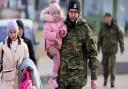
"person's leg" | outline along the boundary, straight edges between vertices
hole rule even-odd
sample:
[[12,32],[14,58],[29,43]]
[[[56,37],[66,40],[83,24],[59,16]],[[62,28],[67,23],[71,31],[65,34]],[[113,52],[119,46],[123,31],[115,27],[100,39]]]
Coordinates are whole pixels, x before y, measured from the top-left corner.
[[87,77],[85,71],[86,70],[77,69],[69,70],[67,66],[67,63],[65,62],[61,62],[60,70],[58,78],[58,82],[59,86],[57,89],[82,89],[82,87],[86,85],[87,79],[86,80]]
[[115,78],[116,66],[116,55],[115,54],[111,54],[110,59],[110,77],[111,87],[112,87],[116,86],[114,84]]
[[59,81],[57,81],[59,86],[59,87],[55,89],[69,89],[68,85],[69,85],[68,81],[67,80],[69,74],[68,73],[68,68],[67,63],[63,60],[61,60],[61,62],[60,69],[58,75],[59,73],[58,78],[57,80]]
[[60,65],[60,54],[58,49],[57,52],[54,58],[53,59],[53,72],[57,74],[58,74],[58,72]]
[[55,88],[59,87],[58,86],[56,79],[58,75],[58,71],[60,66],[60,54],[58,49],[57,52],[55,56],[53,58],[53,71],[51,75],[51,77],[49,81],[50,84]]
[[104,82],[104,86],[108,85],[107,84],[107,82],[109,74],[109,54],[107,53],[103,53],[102,66],[103,64],[103,70]]
[[80,68],[78,69],[70,69],[68,70],[69,76],[68,80],[67,78],[68,82],[68,89],[82,89],[82,87],[83,87],[86,85],[87,81],[87,71],[84,69]]

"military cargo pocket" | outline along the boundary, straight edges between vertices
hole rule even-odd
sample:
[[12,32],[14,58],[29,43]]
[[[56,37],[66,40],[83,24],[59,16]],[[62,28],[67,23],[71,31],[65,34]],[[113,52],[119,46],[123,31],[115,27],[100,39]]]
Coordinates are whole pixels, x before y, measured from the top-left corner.
[[82,87],[86,85],[85,84],[87,83],[87,72],[86,74],[84,70],[76,69],[71,69],[73,70],[69,69],[68,73],[69,75],[67,79],[69,84],[72,85],[77,85]]
[[84,70],[85,66],[84,68],[84,63],[80,61],[82,60],[78,59],[80,58],[76,59],[75,58],[73,59],[68,60],[67,65],[68,63],[68,69],[79,69]]

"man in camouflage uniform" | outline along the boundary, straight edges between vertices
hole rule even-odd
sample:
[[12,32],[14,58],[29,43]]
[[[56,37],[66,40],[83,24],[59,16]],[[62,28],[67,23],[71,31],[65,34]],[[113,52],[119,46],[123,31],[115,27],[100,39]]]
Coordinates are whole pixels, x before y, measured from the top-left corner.
[[102,62],[103,68],[104,82],[104,86],[108,85],[107,84],[107,82],[109,74],[110,72],[110,80],[111,85],[112,89],[115,85],[114,86],[115,76],[115,72],[116,58],[116,54],[118,50],[118,42],[119,44],[121,53],[125,52],[124,51],[124,45],[123,34],[119,29],[119,28],[116,23],[117,22],[113,20],[110,13],[106,13],[104,17],[104,22],[101,23],[101,28],[100,28],[98,40],[97,45],[98,50],[99,52],[101,47],[103,56]]
[[80,14],[80,2],[77,0],[70,0],[68,10],[67,18],[65,22],[66,26],[67,24],[67,29],[68,31],[66,37],[63,38],[62,48],[60,54],[61,52],[61,62],[59,74],[58,79],[59,89],[82,89],[82,87],[86,85],[87,79],[87,68],[88,64],[91,71],[91,89],[96,89],[96,83],[98,71],[98,63],[97,54],[96,43],[93,38],[92,33],[85,20],[79,16]]

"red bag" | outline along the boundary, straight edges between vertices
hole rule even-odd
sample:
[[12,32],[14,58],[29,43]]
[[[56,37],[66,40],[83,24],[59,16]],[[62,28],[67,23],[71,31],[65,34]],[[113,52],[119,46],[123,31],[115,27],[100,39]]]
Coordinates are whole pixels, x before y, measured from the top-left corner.
[[30,71],[28,69],[24,69],[20,77],[19,88],[20,89],[30,89],[31,86],[32,88],[32,82],[30,74]]

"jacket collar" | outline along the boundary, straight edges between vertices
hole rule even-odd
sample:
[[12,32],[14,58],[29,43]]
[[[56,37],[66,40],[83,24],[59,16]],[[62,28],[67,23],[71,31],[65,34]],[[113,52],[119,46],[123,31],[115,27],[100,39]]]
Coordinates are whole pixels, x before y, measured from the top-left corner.
[[67,18],[65,22],[65,24],[66,24],[68,28],[73,28],[77,25],[79,25],[87,22],[86,21],[86,20],[81,17],[77,17],[79,18],[75,21],[77,22],[71,22],[68,16],[67,17]]

